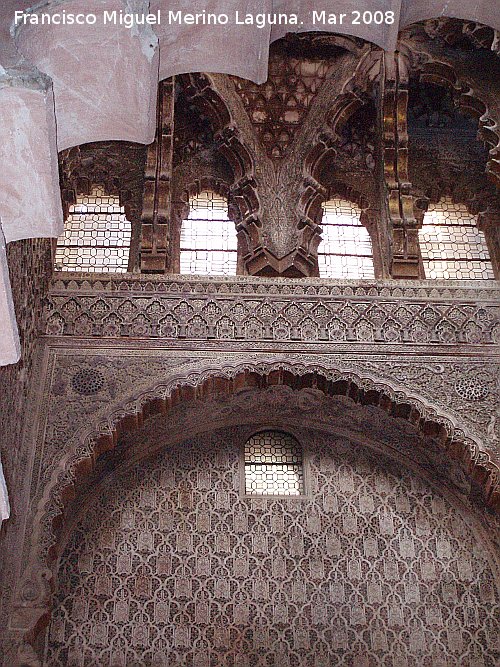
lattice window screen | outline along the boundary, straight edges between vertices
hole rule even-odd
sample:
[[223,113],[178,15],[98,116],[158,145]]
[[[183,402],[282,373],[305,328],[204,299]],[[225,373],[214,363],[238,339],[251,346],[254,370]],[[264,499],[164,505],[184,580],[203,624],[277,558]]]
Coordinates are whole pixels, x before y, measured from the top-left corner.
[[91,272],[127,272],[131,239],[131,223],[126,219],[124,209],[120,206],[118,197],[105,194],[102,188],[94,187],[89,195],[78,196],[76,204],[71,207],[63,234],[58,238],[55,259],[55,270]]
[[333,199],[323,204],[322,235],[322,240],[318,249],[318,260],[320,277],[339,278],[374,278],[373,256],[371,240],[367,230],[360,221],[361,210],[353,203],[339,199]]
[[304,480],[302,448],[294,437],[286,433],[278,431],[263,431],[252,436],[245,444],[245,494],[250,495],[282,495],[287,496],[304,494]]
[[213,192],[206,191],[190,199],[190,210],[188,218],[182,221],[180,245],[180,274],[208,275],[235,275],[237,264],[237,238],[234,224],[228,217],[228,205],[225,199]]
[[454,204],[450,198],[444,196],[438,204],[431,206],[425,215],[423,225],[419,232],[420,247],[426,278],[435,279],[493,279],[494,275],[484,235],[477,227],[476,216],[471,215],[463,204]]

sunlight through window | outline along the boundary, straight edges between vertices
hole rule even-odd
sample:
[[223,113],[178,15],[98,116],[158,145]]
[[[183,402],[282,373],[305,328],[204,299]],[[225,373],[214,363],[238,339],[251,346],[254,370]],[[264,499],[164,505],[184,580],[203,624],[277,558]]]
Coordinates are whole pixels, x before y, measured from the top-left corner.
[[320,277],[339,278],[374,278],[374,270],[371,239],[367,230],[360,221],[361,210],[353,203],[339,199],[332,199],[323,205],[324,214],[321,224],[323,229],[322,240],[318,249],[318,260]]
[[126,219],[124,208],[120,206],[118,196],[106,195],[101,187],[94,187],[89,195],[78,196],[76,205],[71,206],[63,234],[58,238],[55,257],[55,270],[90,272],[127,272],[131,239],[131,223]]
[[438,204],[431,206],[425,215],[423,225],[419,232],[420,247],[426,278],[435,279],[494,279],[493,270],[485,240],[484,233],[478,229],[476,217],[469,213],[465,205],[453,203],[452,199],[444,196]]
[[215,275],[235,275],[237,263],[237,238],[234,224],[228,217],[228,205],[226,200],[215,193],[206,191],[190,199],[190,211],[188,217],[182,223],[180,245],[180,274]]

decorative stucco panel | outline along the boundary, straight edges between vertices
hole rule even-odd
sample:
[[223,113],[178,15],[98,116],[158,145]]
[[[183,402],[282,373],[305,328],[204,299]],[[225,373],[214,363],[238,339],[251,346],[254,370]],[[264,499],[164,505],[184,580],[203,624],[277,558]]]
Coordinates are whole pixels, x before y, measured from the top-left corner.
[[58,589],[45,664],[77,667],[142,665],[195,667],[236,666],[324,667],[331,665],[414,667],[493,667],[500,656],[497,621],[499,599],[488,549],[459,508],[403,465],[371,451],[356,441],[306,429],[293,430],[304,446],[309,498],[246,498],[241,495],[241,447],[252,431],[252,426],[226,428],[167,448],[158,420],[134,438],[146,449],[164,443],[162,454],[102,484],[74,533],[61,560]]

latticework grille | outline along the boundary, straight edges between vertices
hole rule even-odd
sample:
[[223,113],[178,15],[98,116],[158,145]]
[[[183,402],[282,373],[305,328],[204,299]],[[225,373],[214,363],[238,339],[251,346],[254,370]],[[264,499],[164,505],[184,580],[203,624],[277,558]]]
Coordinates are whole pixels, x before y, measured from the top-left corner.
[[237,238],[234,224],[228,217],[228,205],[226,200],[215,193],[206,191],[190,199],[190,210],[188,218],[182,221],[180,245],[180,274],[215,275],[236,275],[237,257]]
[[371,240],[367,230],[360,221],[361,210],[354,204],[340,199],[332,199],[324,204],[323,208],[324,212],[321,224],[323,229],[322,240],[318,249],[318,259],[320,277],[341,278],[374,278],[374,272],[373,257]]
[[118,197],[105,194],[102,188],[94,187],[90,195],[78,196],[76,204],[71,207],[63,234],[58,238],[55,259],[56,270],[91,272],[127,272],[131,238],[131,225],[125,216],[124,208],[120,207]]
[[286,433],[278,431],[264,431],[251,436],[245,446],[245,494],[250,495],[304,495],[304,481],[302,448],[295,438]]
[[438,204],[431,206],[425,216],[423,225],[419,232],[420,247],[426,278],[435,279],[494,279],[494,274],[483,232],[477,228],[476,217],[469,213],[464,205],[452,203],[451,198],[445,197]]

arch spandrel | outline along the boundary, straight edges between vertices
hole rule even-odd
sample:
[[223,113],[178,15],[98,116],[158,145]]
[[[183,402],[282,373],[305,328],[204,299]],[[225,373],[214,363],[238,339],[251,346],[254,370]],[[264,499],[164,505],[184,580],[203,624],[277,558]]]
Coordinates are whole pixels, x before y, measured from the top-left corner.
[[[452,458],[459,452],[467,452],[472,477],[482,478],[479,472],[474,473],[474,466],[488,461],[488,465],[482,468],[484,476],[488,477],[483,488],[485,495],[495,502],[498,481],[492,478],[496,465],[482,443],[465,428],[461,428],[458,419],[444,409],[429,405],[423,398],[366,372],[338,370],[308,363],[292,363],[264,360],[229,364],[206,363],[203,371],[198,364],[187,364],[169,377],[127,395],[122,400],[113,402],[113,406],[99,410],[90,427],[85,416],[80,426],[67,444],[66,454],[55,459],[44,474],[42,487],[37,490],[33,498],[38,509],[32,519],[37,528],[27,534],[33,538],[38,548],[48,548],[53,538],[48,534],[42,535],[41,530],[53,530],[49,522],[59,514],[62,502],[74,495],[69,486],[76,481],[75,476],[85,476],[93,467],[100,453],[115,447],[122,434],[140,427],[151,414],[166,413],[176,404],[220,393],[230,395],[244,387],[284,385],[294,388],[308,388],[331,395],[344,396],[354,404],[379,407],[391,416],[404,419],[421,429],[424,436],[436,438]],[[53,457],[47,447],[46,455]],[[35,559],[43,557],[41,551]]]

